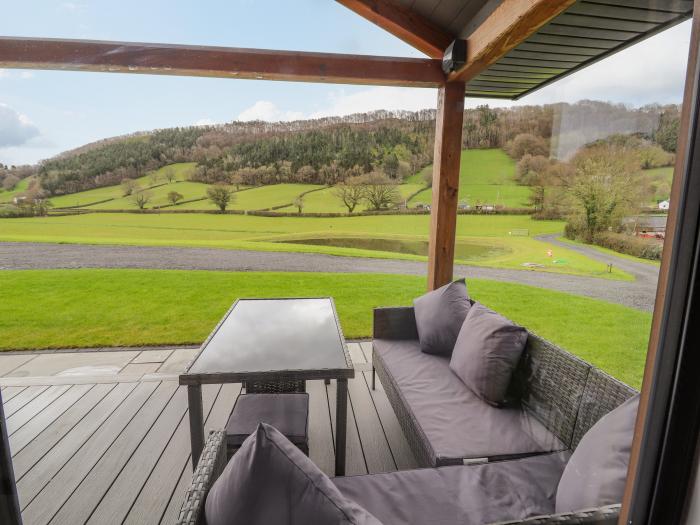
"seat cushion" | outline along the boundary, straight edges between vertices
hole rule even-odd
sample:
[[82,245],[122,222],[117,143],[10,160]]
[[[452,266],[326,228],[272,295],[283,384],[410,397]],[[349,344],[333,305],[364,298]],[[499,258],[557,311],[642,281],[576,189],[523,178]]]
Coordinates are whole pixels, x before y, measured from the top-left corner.
[[429,292],[414,300],[414,309],[416,324],[421,350],[426,353],[449,356],[453,350],[458,334],[471,305],[467,293],[465,280],[461,279]]
[[458,336],[449,366],[468,388],[485,401],[495,406],[504,405],[513,373],[519,361],[528,337],[527,331],[499,314],[475,301],[469,310]]
[[307,435],[309,400],[308,393],[267,394],[244,394],[239,396],[226,424],[227,445],[232,446],[240,446],[246,438],[256,431],[259,423],[263,422],[274,427],[296,445],[303,445],[307,443]]
[[566,450],[566,446],[537,420],[519,407],[496,408],[482,400],[473,392],[449,369],[449,358],[422,353],[418,341],[413,340],[373,340],[374,349],[391,381],[396,385],[404,404],[413,415],[433,449],[433,465],[456,463],[453,458],[484,458],[497,459],[555,451]]
[[279,432],[272,427],[261,423],[229,462],[208,493],[205,504],[205,516],[207,525],[264,525],[282,523],[309,523],[378,525],[379,521],[355,502],[344,497],[332,482],[318,467]]
[[556,498],[556,512],[570,512],[592,507],[621,503],[626,482],[630,454],[639,402],[639,395],[635,395],[618,407],[601,418],[583,437],[573,453],[560,482]]
[[451,466],[432,469],[422,469],[364,476],[355,476],[332,479],[342,494],[360,505],[386,524],[413,523],[427,525],[475,525],[514,519],[520,519],[553,512],[556,488],[568,456],[568,451],[515,460],[468,466]]

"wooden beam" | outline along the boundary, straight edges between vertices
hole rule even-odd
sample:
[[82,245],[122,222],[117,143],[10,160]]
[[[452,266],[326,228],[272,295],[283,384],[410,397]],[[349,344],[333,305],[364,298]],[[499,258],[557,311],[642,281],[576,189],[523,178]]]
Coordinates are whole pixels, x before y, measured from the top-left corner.
[[643,454],[644,432],[654,385],[654,375],[660,359],[659,348],[661,343],[665,305],[671,284],[672,258],[676,241],[672,235],[677,229],[679,221],[679,210],[684,191],[685,176],[693,132],[690,126],[699,124],[691,122],[698,85],[698,65],[700,49],[700,0],[695,0],[695,8],[692,25],[678,140],[666,230],[669,234],[665,240],[659,274],[646,360],[628,472],[619,523],[624,525],[628,523],[640,461]]
[[0,68],[38,69],[213,77],[331,83],[423,87],[436,87],[445,81],[439,60],[269,50],[143,43],[0,37]]
[[496,61],[570,6],[577,0],[504,0],[484,22],[477,27],[467,38],[467,62],[463,67],[449,75],[449,81],[467,82]]
[[429,248],[428,279],[428,290],[436,289],[452,280],[453,272],[457,213],[460,164],[465,84],[461,82],[453,82],[445,85],[439,89],[436,122],[433,170],[431,218]]
[[335,0],[341,4],[432,58],[441,59],[446,49],[455,37],[413,11],[390,0]]

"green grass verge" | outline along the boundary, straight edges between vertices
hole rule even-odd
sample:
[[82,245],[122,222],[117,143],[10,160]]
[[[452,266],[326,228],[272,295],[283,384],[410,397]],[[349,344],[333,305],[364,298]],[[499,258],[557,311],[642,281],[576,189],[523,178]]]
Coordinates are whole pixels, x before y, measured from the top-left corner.
[[559,237],[558,240],[568,244],[582,246],[593,249],[601,253],[618,257],[624,259],[657,267],[660,266],[660,261],[646,259],[623,253],[618,252],[607,248],[592,244],[589,244],[569,239],[565,237]]
[[[478,203],[492,204],[518,208],[526,207],[530,192],[528,187],[517,185],[514,180],[515,172],[515,162],[500,149],[475,149],[473,150],[463,150],[461,155],[460,174],[459,200],[472,206]],[[414,197],[409,204],[414,205],[418,203],[430,204],[432,197],[432,189],[427,189]],[[406,182],[421,183],[425,180],[425,173],[432,173],[432,166],[428,166],[418,173],[409,178]]]
[[[203,247],[265,251],[280,251],[412,260],[426,260],[425,256],[337,247],[284,243],[285,239],[314,238],[329,238],[341,236],[392,237],[411,239],[427,239],[430,217],[426,215],[400,215],[327,218],[301,217],[266,217],[208,214],[88,214],[74,216],[0,219],[0,240],[13,241],[101,244]],[[457,260],[489,267],[525,270],[524,264],[533,263],[541,266],[540,270],[613,279],[632,280],[631,276],[617,269],[608,275],[606,265],[576,252],[534,239],[534,235],[563,232],[563,221],[536,221],[527,216],[499,215],[459,215],[457,223],[457,238],[479,244],[489,244],[501,248],[498,255],[477,261]],[[529,237],[517,237],[510,234],[514,230],[529,230]],[[241,197],[256,190],[240,191]],[[553,249],[553,258],[547,255],[549,249]]]
[[[425,278],[413,276],[370,274],[176,271],[156,270],[38,270],[0,272],[0,349],[13,349],[180,344],[201,343],[236,298],[259,297],[332,296],[336,303],[344,333],[349,338],[370,337],[373,307],[407,305],[424,291]],[[521,285],[469,279],[468,286],[471,296],[544,337],[564,347],[629,384],[638,387],[641,381],[651,316],[647,313],[592,299]]]

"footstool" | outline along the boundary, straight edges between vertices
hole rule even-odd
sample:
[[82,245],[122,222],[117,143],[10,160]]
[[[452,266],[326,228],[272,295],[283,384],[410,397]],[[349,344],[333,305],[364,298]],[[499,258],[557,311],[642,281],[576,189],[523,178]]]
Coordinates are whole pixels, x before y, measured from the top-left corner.
[[283,434],[307,456],[309,452],[308,441],[308,425],[309,397],[308,393],[286,393],[282,394],[268,393],[252,393],[239,395],[226,424],[227,459],[231,457],[247,437],[255,432],[259,422],[263,422],[273,426]]

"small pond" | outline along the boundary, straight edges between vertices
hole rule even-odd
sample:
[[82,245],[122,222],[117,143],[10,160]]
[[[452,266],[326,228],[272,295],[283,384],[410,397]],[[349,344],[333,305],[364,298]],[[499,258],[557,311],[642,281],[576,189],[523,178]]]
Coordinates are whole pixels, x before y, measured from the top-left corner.
[[[355,237],[331,237],[329,238],[314,238],[279,240],[274,242],[286,243],[361,249],[376,251],[394,252],[417,255],[428,255],[428,240],[419,240],[369,237],[365,238]],[[463,241],[457,241],[455,249],[455,259],[460,260],[477,260],[489,258],[509,253],[509,249],[505,246],[481,244]]]

